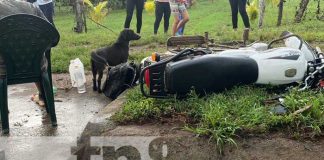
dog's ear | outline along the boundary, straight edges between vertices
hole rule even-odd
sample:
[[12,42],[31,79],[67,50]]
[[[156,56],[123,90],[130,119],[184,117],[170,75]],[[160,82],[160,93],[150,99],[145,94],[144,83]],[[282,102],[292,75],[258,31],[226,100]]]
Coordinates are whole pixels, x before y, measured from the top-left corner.
[[125,32],[126,37],[125,37],[127,41],[128,39],[128,41],[132,39],[132,37],[131,39],[132,35],[136,34],[135,33],[133,30],[129,29],[125,31],[126,33]]
[[133,40],[137,40],[141,38],[141,36],[137,34],[131,29],[129,29],[125,28],[120,34],[118,41],[121,42],[129,41]]
[[128,39],[128,35],[129,29],[124,29],[126,30],[123,30],[122,36],[124,40],[127,40]]
[[141,36],[137,33],[134,32],[134,30],[129,30],[128,33],[128,37],[126,37],[130,39],[128,40],[137,40],[141,38]]
[[118,38],[118,42],[123,42],[127,41],[127,37],[128,39],[127,34],[127,33],[129,29],[125,28],[125,29],[121,31]]

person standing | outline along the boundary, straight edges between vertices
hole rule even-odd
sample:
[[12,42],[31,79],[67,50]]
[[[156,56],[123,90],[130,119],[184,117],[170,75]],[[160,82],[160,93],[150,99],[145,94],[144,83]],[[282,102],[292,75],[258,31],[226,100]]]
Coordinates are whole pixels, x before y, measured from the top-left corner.
[[126,19],[124,24],[124,28],[128,28],[130,27],[131,19],[132,21],[133,12],[136,6],[137,27],[137,33],[139,33],[141,32],[142,22],[142,15],[144,7],[144,0],[127,0],[126,3],[126,13],[127,11]]
[[156,35],[161,21],[162,19],[163,16],[164,18],[164,33],[166,34],[168,32],[169,26],[169,21],[171,13],[170,5],[169,0],[156,0],[156,4],[155,15],[156,17],[154,25],[154,34]]
[[37,4],[49,22],[53,24],[54,25],[53,19],[54,9],[54,5],[53,0],[37,0],[35,3]]
[[[170,4],[171,12],[174,16],[174,21],[172,29],[172,34],[174,37],[179,30],[181,28],[189,21],[189,14],[186,8],[185,3],[186,0],[170,0]],[[182,19],[180,21],[179,16],[180,14],[182,17]]]
[[247,15],[246,8],[247,0],[229,0],[231,8],[232,16],[232,23],[234,31],[236,31],[238,27],[238,13],[239,11],[242,18],[245,28],[243,33],[243,37],[244,45],[248,39],[249,35],[250,25],[248,14]]

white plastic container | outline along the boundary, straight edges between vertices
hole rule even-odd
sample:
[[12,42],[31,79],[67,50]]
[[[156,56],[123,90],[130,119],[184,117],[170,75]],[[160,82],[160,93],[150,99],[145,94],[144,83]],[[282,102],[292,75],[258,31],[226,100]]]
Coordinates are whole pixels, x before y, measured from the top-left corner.
[[78,91],[78,93],[84,93],[86,92],[86,88],[85,83],[86,85],[86,80],[84,71],[84,67],[82,63],[79,58],[77,58],[75,59],[70,61],[69,71],[71,79],[71,82],[73,87],[77,87]]

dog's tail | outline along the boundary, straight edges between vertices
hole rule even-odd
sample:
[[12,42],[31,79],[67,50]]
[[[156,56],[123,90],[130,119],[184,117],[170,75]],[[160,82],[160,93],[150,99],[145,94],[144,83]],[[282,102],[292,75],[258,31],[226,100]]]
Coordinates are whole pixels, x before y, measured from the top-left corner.
[[91,55],[91,60],[97,63],[102,64],[108,66],[109,66],[108,62],[102,57],[101,56],[94,52],[92,52]]

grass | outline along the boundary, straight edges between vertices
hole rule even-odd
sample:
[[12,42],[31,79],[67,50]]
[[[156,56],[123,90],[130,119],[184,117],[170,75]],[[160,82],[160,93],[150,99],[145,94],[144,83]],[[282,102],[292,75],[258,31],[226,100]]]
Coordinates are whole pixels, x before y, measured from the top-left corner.
[[[70,60],[79,57],[84,64],[86,69],[89,69],[90,57],[89,57],[91,50],[108,45],[112,44],[117,37],[116,33],[122,30],[124,21],[126,14],[125,10],[116,10],[110,11],[108,16],[104,19],[103,24],[112,29],[115,33],[111,32],[104,28],[98,26],[88,20],[88,33],[84,33],[78,34],[73,32],[72,29],[75,25],[74,16],[70,11],[56,9],[55,24],[61,35],[61,39],[59,45],[53,49],[52,63],[53,67],[53,72],[67,72]],[[277,8],[271,6],[267,7],[264,25],[263,29],[257,29],[257,21],[251,22],[253,30],[250,37],[251,41],[260,40],[265,41],[269,41],[279,36],[282,31],[287,30],[297,33],[309,42],[316,43],[320,43],[324,42],[324,22],[316,20],[314,14],[316,6],[315,2],[311,1],[305,20],[299,24],[293,24],[293,18],[296,6],[298,6],[298,2],[294,0],[289,0],[285,3],[283,25],[279,27],[276,27]],[[208,31],[213,39],[218,42],[223,41],[228,41],[241,39],[243,25],[239,17],[239,26],[241,29],[237,32],[232,32],[231,21],[230,8],[227,0],[214,0],[214,3],[207,0],[198,0],[197,5],[192,7],[189,11],[190,15],[190,20],[186,27],[185,35],[202,35]],[[131,43],[132,46],[143,46],[138,48],[133,53],[131,58],[137,60],[145,55],[147,55],[154,51],[165,51],[167,48],[159,46],[164,44],[169,35],[164,35],[161,24],[158,36],[153,36],[153,27],[155,15],[144,12],[143,16],[142,39]],[[136,20],[134,16],[131,28],[135,28]],[[152,48],[148,47],[155,43],[158,47]],[[136,57],[139,53],[140,57]],[[170,22],[172,25],[172,18]]]
[[[272,106],[261,103],[265,100],[274,96],[274,93],[268,91],[266,87],[262,88],[253,86],[242,86],[217,94],[212,94],[205,97],[199,97],[192,92],[187,99],[182,100],[172,99],[164,100],[144,98],[137,87],[131,90],[127,96],[127,101],[123,109],[114,116],[114,120],[120,123],[126,123],[133,122],[137,123],[171,117],[178,114],[184,114],[187,118],[185,129],[191,131],[200,135],[209,137],[216,142],[220,149],[226,144],[235,144],[234,138],[246,134],[250,134],[266,133],[275,130],[286,130],[295,137],[305,136],[312,137],[322,134],[322,130],[324,126],[324,93],[312,91],[304,92],[298,92],[294,89],[285,94],[285,105],[288,113],[284,115],[276,115],[270,112]],[[61,40],[58,46],[53,49],[52,62],[54,72],[67,72],[70,60],[79,57],[84,64],[86,69],[89,69],[90,55],[91,50],[104,46],[112,44],[117,37],[117,33],[123,28],[124,19],[126,15],[125,10],[118,10],[110,11],[108,15],[102,23],[112,29],[115,33],[111,32],[88,21],[88,33],[77,34],[72,31],[74,25],[74,15],[70,12],[64,10],[56,12],[55,21],[56,26],[61,34]],[[257,22],[252,20],[251,24],[253,29],[250,36],[251,41],[261,40],[262,41],[269,41],[279,36],[283,30],[288,30],[294,32],[313,44],[319,44],[324,49],[324,22],[314,19],[316,4],[311,0],[304,22],[297,24],[293,23],[293,18],[298,2],[294,0],[288,0],[285,4],[283,21],[282,26],[276,27],[277,8],[271,6],[267,7],[264,25],[263,29],[257,29]],[[217,42],[236,40],[241,39],[243,27],[241,19],[239,17],[239,24],[240,30],[236,32],[233,31],[231,26],[230,7],[227,0],[214,0],[214,3],[207,0],[198,0],[197,5],[192,7],[189,11],[190,17],[190,21],[186,26],[185,35],[202,35],[208,31],[213,39]],[[143,18],[142,39],[131,43],[131,51],[130,60],[139,61],[154,51],[162,52],[166,50],[163,46],[170,35],[163,35],[161,27],[158,36],[153,36],[153,24],[155,18],[153,14],[144,13]],[[300,114],[294,115],[292,113],[306,105],[312,105],[311,109]],[[131,28],[135,28],[136,18],[133,19]]]
[[[226,144],[235,144],[234,139],[239,136],[244,136],[248,134],[253,134],[268,133],[272,131],[286,131],[291,136],[295,138],[304,137],[312,138],[322,135],[322,130],[324,127],[324,96],[323,92],[313,91],[301,92],[296,89],[292,89],[282,95],[286,97],[284,103],[287,112],[283,115],[274,114],[273,107],[279,103],[264,103],[264,101],[272,98],[277,95],[268,89],[272,87],[240,86],[218,94],[214,93],[205,97],[199,97],[193,91],[185,100],[170,99],[166,100],[147,98],[143,97],[138,88],[132,89],[127,95],[127,100],[125,106],[117,113],[112,117],[116,122],[123,123],[142,123],[153,120],[158,121],[162,118],[171,118],[175,115],[180,114],[187,116],[186,126],[185,129],[201,136],[207,136],[216,143],[220,150]],[[313,106],[309,110],[295,115],[292,113],[309,105]]]

